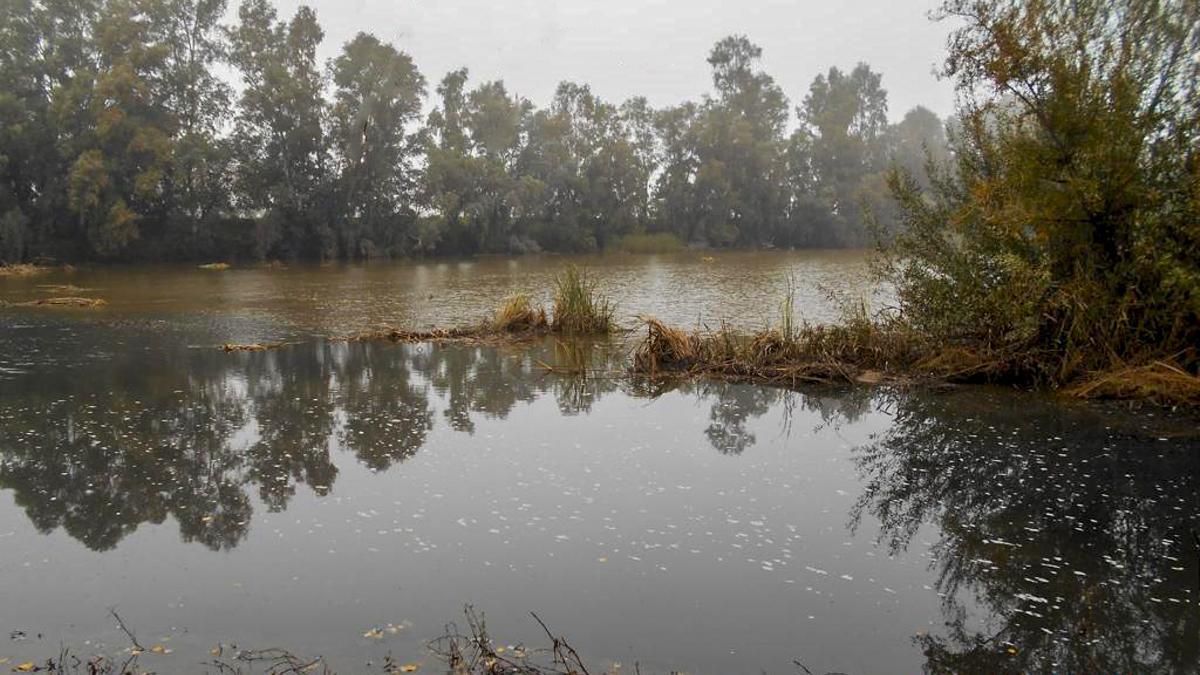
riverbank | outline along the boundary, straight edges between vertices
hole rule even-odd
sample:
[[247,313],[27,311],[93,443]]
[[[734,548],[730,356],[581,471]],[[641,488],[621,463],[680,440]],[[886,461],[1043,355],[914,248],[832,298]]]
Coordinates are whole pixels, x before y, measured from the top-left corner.
[[639,327],[625,331],[613,322],[614,305],[574,266],[559,277],[553,312],[534,307],[526,295],[513,295],[491,317],[474,326],[416,331],[390,328],[361,333],[350,339],[406,342],[522,341],[555,333],[566,336],[629,334],[633,340],[626,369],[631,374],[656,378],[702,377],[786,387],[839,383],[869,385],[886,383],[931,386],[943,384],[1003,384],[1025,389],[1050,389],[1074,398],[1122,400],[1189,409],[1200,408],[1200,379],[1175,357],[1158,354],[1133,363],[1114,360],[1114,367],[1060,380],[1046,379],[1042,356],[1035,349],[1016,345],[1001,349],[966,340],[952,343],[936,341],[898,320],[870,316],[861,303],[835,323],[812,325],[796,320],[794,289],[782,301],[779,321],[757,331],[739,330],[722,321],[718,329],[673,327],[651,316],[639,316]]

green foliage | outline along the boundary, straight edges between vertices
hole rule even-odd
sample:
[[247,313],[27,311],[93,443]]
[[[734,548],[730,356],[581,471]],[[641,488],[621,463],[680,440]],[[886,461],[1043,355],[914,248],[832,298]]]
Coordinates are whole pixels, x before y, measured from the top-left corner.
[[[407,53],[367,33],[357,34],[323,68],[316,55],[324,34],[312,9],[301,5],[291,17],[279,17],[271,0],[239,0],[234,21],[224,26],[229,0],[0,0],[0,215],[0,255],[16,261],[47,257],[111,260],[331,258],[538,251],[597,251],[617,247],[701,244],[720,247],[862,245],[867,212],[890,223],[893,211],[880,176],[890,157],[912,170],[928,146],[942,146],[941,121],[919,109],[894,128],[885,124],[886,96],[878,75],[865,66],[817,78],[800,114],[802,131],[789,137],[789,100],[761,65],[762,49],[742,35],[723,38],[709,52],[713,90],[698,101],[656,111],[640,96],[619,103],[602,100],[585,84],[564,81],[544,109],[510,93],[501,80],[469,85],[466,69],[450,72],[436,88],[436,105],[421,125],[427,82]],[[229,68],[236,72],[236,88],[220,77]]]
[[557,332],[581,334],[599,334],[611,332],[615,326],[614,322],[615,306],[597,287],[593,279],[572,264],[555,278],[555,290],[552,328]]
[[1028,354],[1028,368],[1049,381],[1064,382],[1088,370],[1115,368],[1124,362],[1173,357],[1195,373],[1200,332],[1200,124],[1200,60],[1200,7],[1192,2],[1009,0],[1001,3],[949,0],[941,12],[962,25],[952,35],[945,73],[956,79],[965,103],[954,139],[954,168],[937,174],[928,192],[903,169],[891,175],[891,187],[901,206],[906,229],[884,259],[884,270],[897,285],[903,316],[919,329],[941,339],[978,342],[992,349]]

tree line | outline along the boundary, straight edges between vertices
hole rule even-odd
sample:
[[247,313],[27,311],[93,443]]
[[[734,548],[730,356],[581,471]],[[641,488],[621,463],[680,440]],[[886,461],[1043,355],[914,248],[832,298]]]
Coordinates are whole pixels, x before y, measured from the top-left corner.
[[[900,220],[885,183],[891,166],[919,173],[925,161],[948,156],[944,121],[919,106],[891,125],[881,76],[865,64],[818,75],[796,108],[760,64],[762,49],[742,35],[723,38],[709,52],[713,89],[698,100],[658,109],[639,96],[617,104],[601,99],[585,84],[564,81],[544,108],[509,92],[502,81],[472,82],[465,67],[431,84],[406,52],[368,33],[359,33],[324,65],[316,55],[324,36],[314,10],[304,7],[282,18],[268,0],[243,0],[231,25],[225,25],[226,0],[0,0],[0,260],[344,259],[384,256],[602,250],[645,234],[670,242],[725,247],[836,247],[868,244],[868,221],[890,229]],[[224,68],[237,73],[238,89],[217,74]]]

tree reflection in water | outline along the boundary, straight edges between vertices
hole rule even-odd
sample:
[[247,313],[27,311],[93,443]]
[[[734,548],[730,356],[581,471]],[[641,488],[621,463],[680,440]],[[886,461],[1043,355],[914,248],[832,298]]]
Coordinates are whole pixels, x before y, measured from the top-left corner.
[[[254,489],[268,510],[281,512],[302,483],[321,496],[332,491],[338,472],[333,453],[342,447],[371,470],[385,470],[416,454],[435,426],[434,396],[443,400],[442,413],[451,429],[473,434],[476,416],[505,419],[516,406],[551,392],[562,414],[582,414],[606,394],[620,390],[635,396],[650,394],[611,372],[615,353],[609,343],[548,344],[537,350],[454,346],[317,343],[258,353],[222,354],[212,350],[187,350],[168,363],[145,364],[137,350],[125,350],[107,360],[87,363],[78,370],[54,370],[8,381],[0,395],[0,488],[9,489],[39,531],[62,529],[93,550],[110,550],[142,523],[162,523],[171,515],[179,524],[182,538],[217,550],[235,547],[247,534],[253,507],[247,490]],[[755,439],[744,427],[747,418],[765,413],[785,392],[713,385],[683,385],[683,391],[713,401],[712,424],[706,433],[721,452],[741,452]],[[587,375],[547,373],[543,363],[573,364]]]
[[[1056,405],[1027,407],[1030,399],[967,393],[936,395],[858,389],[800,392],[706,381],[660,382],[617,376],[621,353],[608,344],[579,342],[518,349],[455,346],[318,343],[259,353],[226,355],[212,350],[189,350],[167,365],[146,365],[136,350],[123,350],[108,360],[9,379],[0,393],[0,488],[10,490],[38,531],[61,529],[93,550],[110,550],[141,524],[176,519],[182,538],[221,551],[246,539],[254,505],[247,491],[256,489],[266,509],[283,510],[302,483],[321,496],[333,491],[338,473],[333,454],[343,448],[372,471],[393,468],[418,452],[435,427],[438,407],[450,428],[473,434],[478,417],[505,418],[517,407],[551,394],[562,415],[584,414],[611,392],[647,399],[675,390],[710,407],[704,435],[719,453],[740,455],[757,442],[751,421],[773,410],[811,410],[825,423],[851,423],[875,408],[888,412],[893,421],[882,435],[852,453],[865,487],[850,519],[855,528],[868,516],[880,523],[883,545],[904,551],[924,527],[936,530],[931,561],[944,602],[947,630],[917,638],[932,672],[1070,671],[1184,672],[1200,661],[1196,552],[1198,457],[1194,435],[1160,442],[1141,429],[1107,428],[1115,418]],[[563,366],[549,373],[542,363]]]
[[[856,451],[855,460],[867,486],[854,512],[855,523],[866,513],[881,521],[883,541],[895,551],[907,548],[922,525],[933,524],[937,531],[932,561],[947,620],[947,634],[919,636],[931,672],[1193,672],[1200,661],[1200,613],[1197,609],[1197,559],[1194,536],[1199,527],[1197,500],[1200,463],[1194,427],[1173,440],[1156,438],[1140,428],[1109,428],[1113,420],[1092,410],[1045,406],[1030,408],[1027,400],[960,393],[952,395],[890,396],[887,403],[895,409],[894,424],[876,442]],[[981,618],[971,611],[972,604],[983,610]]]

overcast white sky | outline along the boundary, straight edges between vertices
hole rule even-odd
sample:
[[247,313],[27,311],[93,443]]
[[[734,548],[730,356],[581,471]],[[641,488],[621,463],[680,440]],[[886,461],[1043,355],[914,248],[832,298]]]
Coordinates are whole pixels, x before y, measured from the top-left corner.
[[[511,92],[525,96],[541,107],[550,99],[558,82],[567,79],[590,84],[594,92],[613,103],[640,93],[657,107],[697,98],[711,87],[706,55],[714,42],[731,33],[744,33],[764,49],[763,66],[783,88],[795,107],[803,98],[814,76],[834,65],[847,70],[863,60],[883,74],[883,83],[889,94],[889,116],[895,121],[914,105],[923,104],[944,117],[953,110],[953,87],[933,74],[944,53],[947,25],[931,22],[926,16],[937,0],[532,0],[275,0],[281,18],[288,18],[301,3],[315,7],[326,36],[321,58],[330,58],[358,31],[369,31],[411,54],[432,88],[448,70],[468,66],[472,82],[502,78]],[[230,0],[232,17],[240,0]]]

